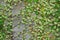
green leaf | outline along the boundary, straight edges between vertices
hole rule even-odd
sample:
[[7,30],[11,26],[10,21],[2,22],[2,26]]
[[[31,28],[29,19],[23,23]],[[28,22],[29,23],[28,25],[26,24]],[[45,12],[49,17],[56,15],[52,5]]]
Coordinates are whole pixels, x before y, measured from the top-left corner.
[[4,6],[0,4],[0,9],[3,9],[4,7]]
[[0,20],[0,25],[1,25],[5,22],[3,20]]
[[39,13],[38,11],[37,11],[38,10],[34,11],[37,16]]
[[29,3],[31,3],[33,1],[31,0],[25,0]]
[[33,0],[33,2],[38,2],[38,0]]

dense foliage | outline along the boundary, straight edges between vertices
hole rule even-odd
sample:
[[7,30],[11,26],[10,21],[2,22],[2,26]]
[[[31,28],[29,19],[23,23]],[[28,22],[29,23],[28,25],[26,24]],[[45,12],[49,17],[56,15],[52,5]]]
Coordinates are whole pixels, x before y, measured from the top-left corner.
[[[12,31],[14,30],[10,30],[13,28],[12,23],[13,18],[14,19],[12,15],[13,6],[17,6],[18,4],[23,2],[25,6],[24,5],[24,9],[21,9],[19,14],[18,15],[18,16],[16,14],[15,16],[19,19],[18,17],[19,15],[20,16],[23,18],[21,19],[22,21],[18,23],[20,24],[21,23],[26,25],[30,25],[28,26],[29,28],[28,33],[32,35],[30,39],[29,37],[29,40],[60,40],[60,0],[4,0],[5,5],[1,4],[0,5],[0,40],[12,40]],[[26,32],[24,29],[23,31],[19,33],[19,35],[22,34],[23,36],[23,38],[21,39],[25,40],[25,36]],[[19,26],[18,24],[17,26]],[[34,23],[34,24],[33,25],[33,23]]]

